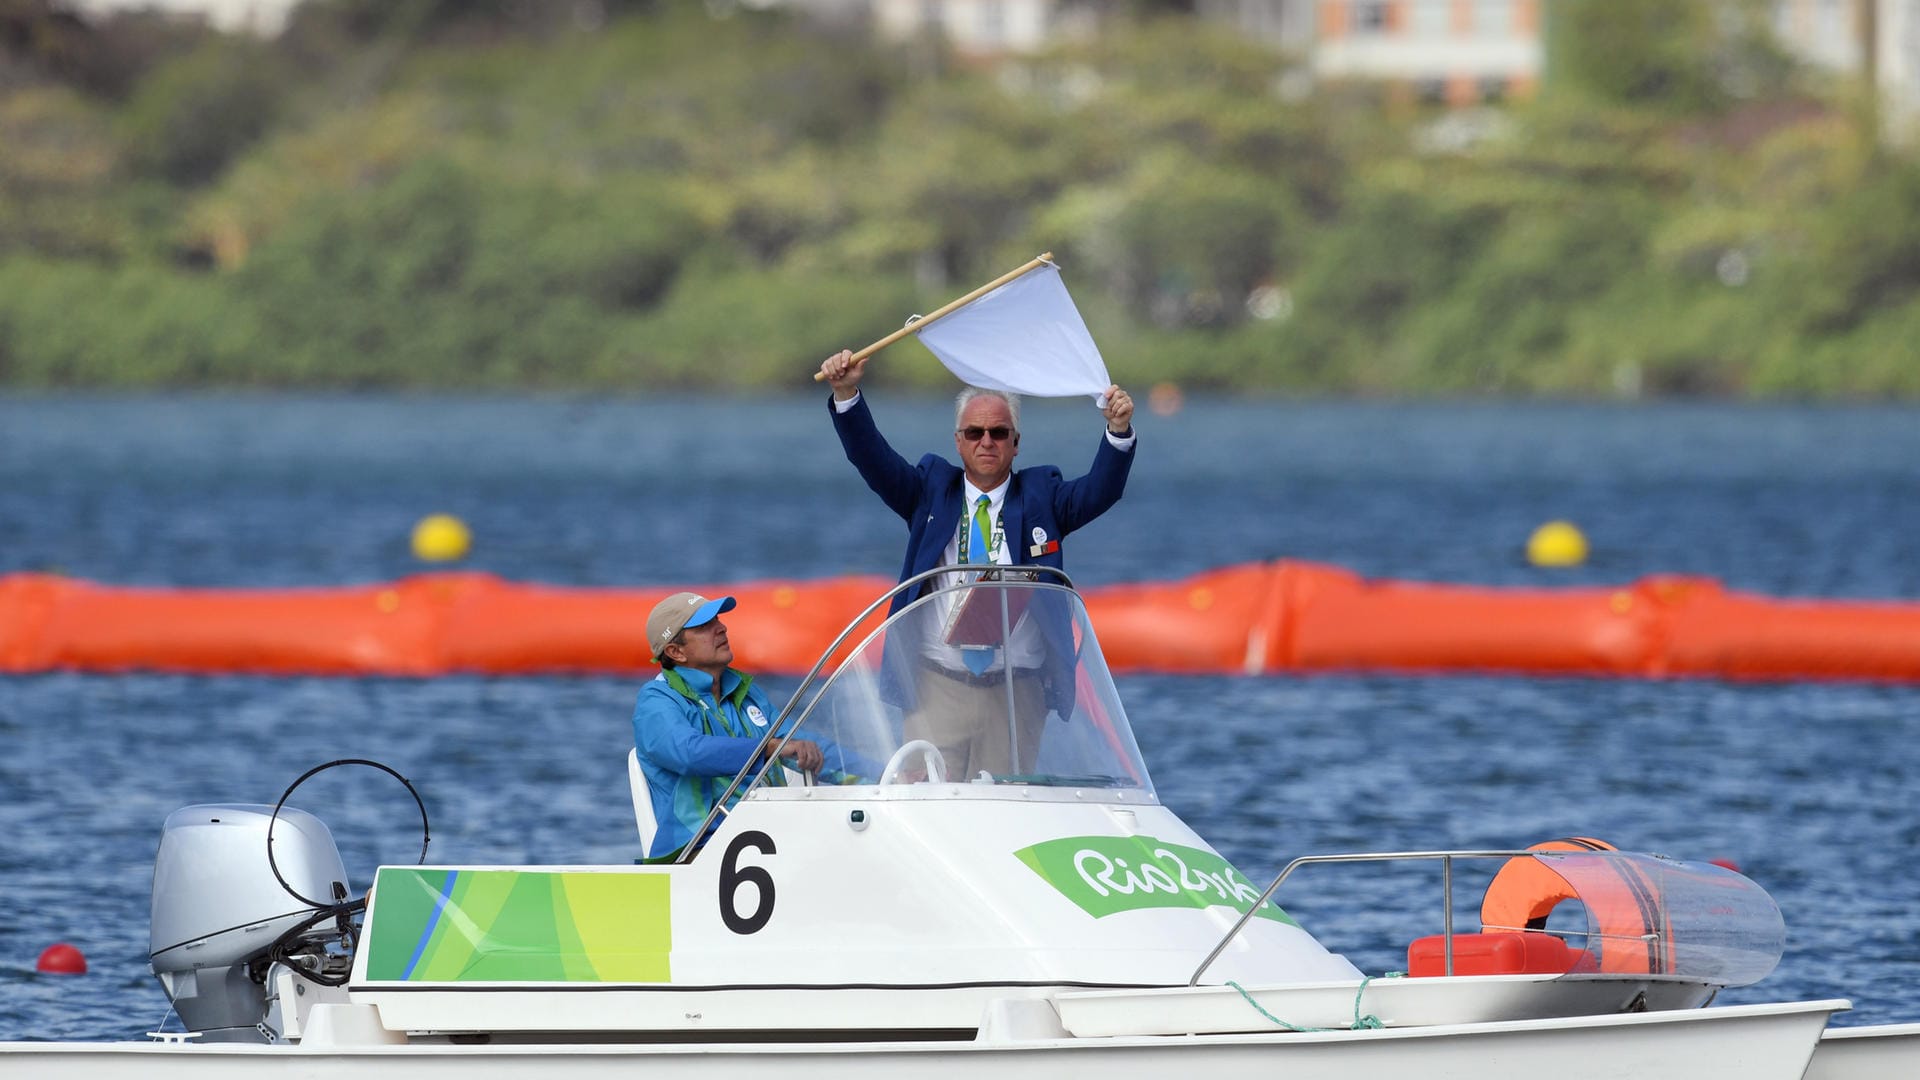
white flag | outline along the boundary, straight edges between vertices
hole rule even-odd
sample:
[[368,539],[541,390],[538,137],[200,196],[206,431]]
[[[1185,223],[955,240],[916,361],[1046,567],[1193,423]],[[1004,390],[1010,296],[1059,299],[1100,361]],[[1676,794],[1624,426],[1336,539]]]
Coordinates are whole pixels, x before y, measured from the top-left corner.
[[917,331],[919,338],[951,372],[970,385],[1039,397],[1061,397],[1089,394],[1098,400],[1111,383],[1105,364],[1060,277],[1058,267],[1049,263],[1014,279]]

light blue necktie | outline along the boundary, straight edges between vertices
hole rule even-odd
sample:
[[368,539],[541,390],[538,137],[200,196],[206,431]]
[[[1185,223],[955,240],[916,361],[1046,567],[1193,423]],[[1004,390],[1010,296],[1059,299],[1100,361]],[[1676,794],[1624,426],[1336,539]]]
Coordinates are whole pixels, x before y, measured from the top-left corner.
[[[978,497],[972,515],[966,563],[971,564],[988,564],[992,561],[988,543],[992,532],[989,520],[990,498],[984,494]],[[961,651],[963,662],[969,671],[976,676],[984,674],[993,661],[993,649],[984,647],[963,647]]]

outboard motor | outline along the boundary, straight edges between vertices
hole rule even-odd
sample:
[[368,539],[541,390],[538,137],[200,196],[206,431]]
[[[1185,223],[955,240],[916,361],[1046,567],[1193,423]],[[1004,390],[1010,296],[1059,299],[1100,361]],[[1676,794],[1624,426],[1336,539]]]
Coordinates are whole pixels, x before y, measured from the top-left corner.
[[[282,805],[276,823],[272,806],[249,804],[205,804],[178,809],[166,818],[155,864],[149,960],[182,1022],[208,1042],[267,1042],[271,1036],[260,1027],[267,1010],[266,971],[273,961],[290,962],[304,973],[343,980],[350,957],[327,947],[350,933],[345,926],[335,926],[335,910],[306,903],[292,895],[338,904],[349,895],[346,870],[327,825],[309,813]],[[269,862],[268,833],[272,825],[273,856]]]

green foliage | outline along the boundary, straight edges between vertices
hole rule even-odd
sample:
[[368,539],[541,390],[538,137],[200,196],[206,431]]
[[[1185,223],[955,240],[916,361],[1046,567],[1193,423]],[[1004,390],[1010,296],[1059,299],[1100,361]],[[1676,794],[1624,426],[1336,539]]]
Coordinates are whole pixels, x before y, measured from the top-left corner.
[[[635,323],[595,373],[596,380],[651,386],[804,386],[826,356],[842,348],[859,348],[887,334],[915,310],[909,286],[896,276],[870,274],[801,272],[734,267],[695,270],[676,282],[672,295],[650,316]],[[874,363],[874,375],[881,383],[922,381],[937,365],[914,363],[903,350]]]
[[1409,328],[1407,348],[1415,371],[1423,371],[1444,390],[1483,392],[1569,391],[1578,387],[1563,385],[1543,359],[1563,355],[1569,343],[1573,315],[1606,295],[1615,282],[1631,278],[1643,257],[1644,206],[1594,198],[1565,213],[1536,210],[1517,212],[1493,229],[1484,249],[1443,298],[1425,306]]
[[204,183],[216,177],[236,155],[266,132],[273,121],[282,84],[273,69],[270,57],[261,49],[246,42],[218,38],[185,55],[161,65],[139,85],[121,115],[125,143],[134,166],[186,187]]
[[0,95],[0,207],[0,255],[15,249],[74,256],[108,256],[120,253],[128,243],[131,223],[113,211],[119,195],[112,182],[119,155],[105,115],[78,95],[61,88],[47,87]]
[[1811,233],[1811,250],[1797,277],[1804,289],[1803,314],[1810,331],[1851,331],[1884,310],[1903,307],[1920,292],[1920,234],[1889,225],[1920,222],[1920,168],[1909,165],[1878,169],[1846,198],[1818,209],[1820,220]]
[[1122,295],[1159,326],[1220,325],[1241,321],[1244,300],[1257,285],[1275,276],[1285,224],[1296,216],[1284,192],[1251,174],[1173,160],[1143,162],[1120,191],[1120,207],[1110,223],[1114,256],[1107,269],[1120,282]]
[[[271,44],[118,21],[60,65],[38,59],[0,97],[0,386],[575,387],[800,387],[827,352],[863,345],[1044,250],[1053,251],[1118,380],[1339,393],[1920,396],[1920,367],[1906,358],[1920,319],[1920,166],[1863,138],[1854,109],[1815,97],[1762,33],[1764,5],[1561,0],[1547,6],[1552,46],[1547,96],[1489,117],[1389,108],[1378,90],[1328,89],[1304,98],[1295,60],[1217,32],[1179,3],[1136,4],[1093,37],[992,67],[846,37],[775,10],[631,0],[588,8],[494,0],[312,0]],[[872,369],[880,382],[945,387],[951,376],[909,341]]]
[[1278,347],[1283,364],[1317,379],[1358,388],[1383,389],[1397,384],[1411,361],[1399,346],[1401,325],[1424,304],[1435,300],[1470,267],[1499,218],[1493,210],[1447,207],[1410,190],[1382,189],[1361,191],[1311,252],[1293,290],[1297,313]]
[[1920,366],[1913,362],[1913,343],[1920,338],[1920,300],[1911,299],[1840,335],[1825,335],[1807,342],[1804,352],[1773,351],[1765,355],[1750,376],[1750,391],[1761,394],[1817,398],[1890,398],[1913,399],[1920,396]]
[[447,159],[427,159],[409,167],[369,194],[320,199],[256,250],[237,276],[238,292],[256,311],[289,382],[358,387],[449,383],[468,386],[565,385],[576,382],[614,342],[631,314],[657,304],[703,231],[674,185],[633,181],[583,190],[544,184],[493,184]]
[[138,387],[250,383],[254,378],[260,338],[249,312],[213,282],[169,272],[164,266],[131,263],[109,269],[83,262],[20,256],[0,259],[0,383],[31,386],[80,387],[110,385]]
[[1590,96],[1608,104],[1648,108],[1664,112],[1690,113],[1723,108],[1734,99],[1752,96],[1760,86],[1779,84],[1791,75],[1791,68],[1767,32],[1765,6],[1757,0],[1733,0],[1727,3],[1673,2],[1669,0],[1557,0],[1548,7],[1552,68],[1558,90]]

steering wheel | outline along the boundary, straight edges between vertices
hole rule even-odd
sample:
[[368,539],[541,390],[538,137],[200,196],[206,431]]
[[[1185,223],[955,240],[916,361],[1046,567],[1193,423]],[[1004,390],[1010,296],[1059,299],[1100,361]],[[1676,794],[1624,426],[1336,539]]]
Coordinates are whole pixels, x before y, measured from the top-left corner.
[[935,783],[945,782],[946,776],[944,759],[936,746],[925,739],[914,739],[905,743],[896,750],[885,766],[879,780],[880,785],[896,784],[898,774],[916,751],[921,754],[927,770],[927,779]]

